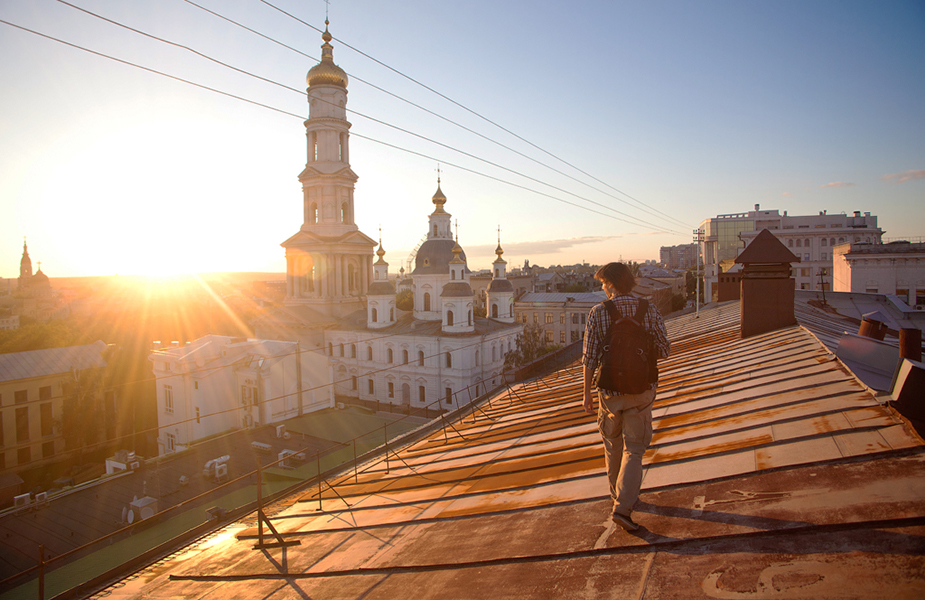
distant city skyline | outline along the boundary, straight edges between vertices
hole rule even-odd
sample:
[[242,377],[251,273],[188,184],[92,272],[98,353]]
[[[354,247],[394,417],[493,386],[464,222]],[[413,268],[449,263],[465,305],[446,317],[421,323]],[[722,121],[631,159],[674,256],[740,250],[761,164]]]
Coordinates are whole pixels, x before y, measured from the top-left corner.
[[[364,0],[329,5],[335,60],[350,76],[351,166],[358,176],[355,217],[362,232],[381,241],[394,274],[425,233],[439,164],[444,192],[472,270],[489,267],[499,233],[510,266],[658,260],[660,247],[687,244],[703,218],[751,210],[755,204],[796,215],[866,211],[878,216],[885,238],[925,236],[925,35],[925,4],[917,2],[530,2],[444,4],[412,0],[399,6]],[[323,29],[326,2],[293,0],[132,4],[103,0],[75,0],[74,5],[296,90],[261,81],[51,0],[0,5],[0,72],[6,92],[0,96],[0,276],[16,278],[25,235],[32,259],[51,277],[209,272],[286,271],[282,243],[302,224],[302,198],[297,176],[306,162],[304,76],[320,55],[321,35],[272,6]],[[374,62],[352,47],[409,76],[592,175],[593,179]],[[11,24],[280,110],[274,111],[67,46]],[[523,157],[386,95],[368,81],[531,157]],[[305,57],[205,11],[203,7],[305,53]],[[387,126],[383,122],[438,141],[442,147]],[[540,166],[530,158],[552,165],[566,176]]]

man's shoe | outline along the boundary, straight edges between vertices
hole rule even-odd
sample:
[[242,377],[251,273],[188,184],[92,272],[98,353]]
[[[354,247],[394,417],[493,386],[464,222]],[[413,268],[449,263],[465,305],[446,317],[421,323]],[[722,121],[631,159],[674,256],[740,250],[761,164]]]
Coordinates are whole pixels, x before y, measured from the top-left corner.
[[616,512],[612,514],[612,519],[614,523],[622,528],[627,531],[635,531],[639,529],[639,525],[632,520],[630,516],[627,516]]

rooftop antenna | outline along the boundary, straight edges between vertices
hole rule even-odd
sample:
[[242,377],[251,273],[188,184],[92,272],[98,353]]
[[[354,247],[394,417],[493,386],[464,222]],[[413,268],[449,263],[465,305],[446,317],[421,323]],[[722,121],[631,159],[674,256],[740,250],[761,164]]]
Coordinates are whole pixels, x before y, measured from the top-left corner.
[[327,13],[329,12],[330,0],[323,0],[325,3],[325,15],[326,19],[325,20],[325,24],[327,25],[329,24],[328,19],[329,14]]
[[441,181],[441,170],[439,162],[436,170],[438,174],[438,187]]

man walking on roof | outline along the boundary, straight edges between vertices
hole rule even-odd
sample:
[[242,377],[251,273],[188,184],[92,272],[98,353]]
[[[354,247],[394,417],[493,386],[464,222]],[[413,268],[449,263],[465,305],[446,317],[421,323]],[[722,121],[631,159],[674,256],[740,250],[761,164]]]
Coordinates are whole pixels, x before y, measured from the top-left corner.
[[[633,508],[638,499],[642,480],[642,457],[652,439],[652,412],[657,382],[652,382],[649,389],[639,394],[622,394],[616,391],[599,388],[598,424],[603,440],[606,469],[613,506],[612,518],[615,523],[630,532],[640,527],[631,518]],[[583,408],[588,413],[594,413],[592,393],[593,378],[601,363],[607,333],[612,323],[612,318],[604,302],[592,307],[587,322],[583,350]],[[641,301],[630,294],[635,285],[635,279],[627,266],[621,263],[609,263],[595,272],[595,279],[601,281],[604,291],[623,317],[634,317]],[[669,355],[670,347],[663,319],[656,307],[650,303],[643,319],[643,324],[648,334],[652,337],[658,358],[665,358]]]

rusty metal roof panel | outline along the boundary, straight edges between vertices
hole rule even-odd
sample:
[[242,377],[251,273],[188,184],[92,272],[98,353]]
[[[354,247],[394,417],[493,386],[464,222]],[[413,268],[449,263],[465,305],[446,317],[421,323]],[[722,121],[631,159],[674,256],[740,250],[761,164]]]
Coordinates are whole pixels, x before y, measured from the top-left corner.
[[769,584],[783,597],[912,596],[925,589],[918,573],[925,571],[925,457],[922,439],[853,376],[817,338],[799,325],[742,340],[738,337],[739,303],[727,303],[667,321],[674,354],[661,363],[661,381],[653,417],[655,432],[644,462],[643,492],[635,517],[644,527],[635,536],[613,528],[596,418],[581,409],[582,371],[575,367],[504,390],[450,427],[440,428],[351,472],[329,479],[319,501],[317,488],[305,490],[270,509],[275,527],[288,539],[302,539],[302,546],[262,552],[251,550],[257,531],[252,520],[230,524],[219,537],[209,539],[106,591],[114,597],[227,595],[241,598],[292,597],[388,598],[577,597],[700,597],[736,597]]

